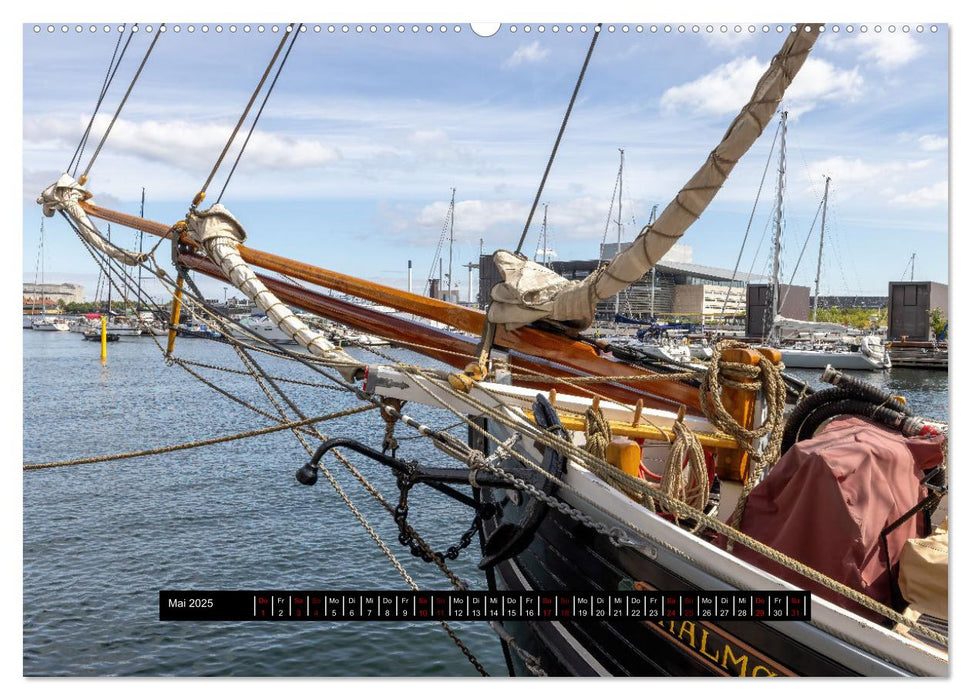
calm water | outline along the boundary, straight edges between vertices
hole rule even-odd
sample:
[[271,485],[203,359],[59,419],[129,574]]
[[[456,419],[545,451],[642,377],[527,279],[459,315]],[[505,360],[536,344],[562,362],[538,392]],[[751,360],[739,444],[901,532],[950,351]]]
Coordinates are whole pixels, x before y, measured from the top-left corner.
[[[437,623],[159,623],[159,589],[408,589],[406,584],[323,477],[312,488],[299,485],[293,473],[308,457],[289,432],[199,449],[110,463],[24,472],[24,673],[28,675],[180,675],[447,676],[478,674]],[[37,463],[137,450],[245,431],[266,425],[266,420],[218,395],[177,367],[167,367],[151,338],[126,338],[110,345],[107,368],[100,365],[99,346],[71,333],[47,333],[24,330],[24,462]],[[395,523],[353,477],[326,458],[339,482],[421,587],[447,590],[451,587],[438,570],[411,556],[398,542]],[[414,488],[409,501],[418,531],[440,551],[455,543],[471,521],[471,511],[424,487]],[[462,639],[492,675],[506,675],[497,636],[484,624],[452,623]],[[374,411],[323,424],[325,434],[355,437],[379,446],[384,424]],[[312,416],[358,404],[344,394],[284,384]],[[194,339],[178,339],[178,356],[238,368],[235,354],[225,345]],[[203,370],[221,386],[230,386],[267,411],[270,407],[248,377]],[[352,460],[390,500],[398,496],[388,469],[360,458]],[[477,542],[451,567],[476,590],[487,587],[477,568]],[[407,441],[398,453],[446,467],[446,459],[419,441]],[[317,381],[308,370],[270,358],[259,360],[270,373]],[[411,415],[442,426],[419,406],[408,405]]]
[[[437,623],[162,623],[157,620],[159,589],[407,589],[406,585],[323,477],[311,488],[299,485],[292,474],[308,457],[290,433],[277,434],[205,448],[118,462],[24,472],[24,673],[28,675],[453,676],[477,673]],[[108,366],[99,364],[99,347],[76,334],[24,331],[24,462],[37,463],[124,452],[197,440],[262,427],[266,420],[219,395],[177,367],[166,367],[153,340],[126,338],[109,346]],[[347,472],[328,461],[334,475],[421,587],[448,590],[448,582],[432,567],[412,557],[398,544],[393,520]],[[456,543],[472,515],[442,496],[417,487],[410,503],[417,528],[439,550]],[[947,419],[947,372],[897,370],[863,376],[909,398],[917,413]],[[506,674],[497,638],[486,625],[454,623],[462,639],[492,675]],[[379,445],[384,423],[370,412],[323,424],[323,431]],[[344,394],[285,384],[310,416],[357,404]],[[193,339],[179,339],[179,357],[238,368],[235,354],[225,345]],[[244,376],[202,370],[204,375],[270,411],[254,383]],[[484,589],[475,543],[452,567],[473,588]],[[385,467],[354,459],[386,498],[396,498],[395,482]],[[420,441],[407,441],[398,454],[447,467],[447,460]],[[267,357],[259,361],[270,373],[317,381],[307,369]],[[443,421],[419,406],[409,405],[407,412],[436,426]],[[814,380],[818,371],[796,371],[803,379]],[[406,361],[419,361],[404,351],[391,351]]]

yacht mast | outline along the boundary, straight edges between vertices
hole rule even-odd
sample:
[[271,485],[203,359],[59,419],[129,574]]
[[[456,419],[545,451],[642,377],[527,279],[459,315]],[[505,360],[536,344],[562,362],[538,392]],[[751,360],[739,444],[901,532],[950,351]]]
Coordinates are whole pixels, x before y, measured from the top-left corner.
[[821,273],[821,267],[827,208],[828,192],[831,178],[826,176],[825,183],[821,225],[820,242],[816,276],[815,281],[815,292],[813,302],[813,310],[812,319],[814,323],[817,319],[817,311],[820,288],[819,288]]
[[453,255],[454,233],[455,199],[455,189],[453,186],[450,207],[451,211],[449,241],[449,257],[448,280],[448,287],[445,299],[451,301],[451,289],[453,285]]
[[783,201],[785,182],[785,169],[786,165],[785,152],[787,125],[787,112],[783,111],[781,115],[781,129],[779,173],[777,191],[775,226],[775,233],[773,253],[772,300],[772,322],[774,326],[774,319],[779,313],[779,281],[781,242],[783,215]]
[[547,265],[548,251],[548,239],[547,232],[548,210],[548,203],[544,203],[544,212],[542,228],[543,248],[543,265]]
[[[624,156],[624,149],[618,149],[620,153],[620,163],[618,177],[619,186],[618,199],[617,234],[617,249],[615,255],[619,255],[621,251],[622,221],[623,174]],[[620,296],[620,291],[615,296],[615,316],[619,314]]]
[[[136,314],[140,322],[142,287],[142,265],[138,265],[138,276],[137,299]],[[141,196],[140,217],[144,219],[145,189],[143,186]],[[139,254],[142,255],[143,245],[143,240],[144,232],[140,230],[139,233]]]

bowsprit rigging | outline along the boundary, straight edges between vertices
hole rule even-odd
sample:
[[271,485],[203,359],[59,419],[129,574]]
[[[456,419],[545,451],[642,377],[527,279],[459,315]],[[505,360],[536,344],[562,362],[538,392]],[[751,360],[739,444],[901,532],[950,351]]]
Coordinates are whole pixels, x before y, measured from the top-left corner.
[[[404,551],[434,565],[457,591],[470,587],[449,565],[480,540],[480,566],[492,591],[684,591],[700,597],[708,590],[813,591],[813,618],[781,626],[763,619],[740,623],[615,619],[494,624],[511,671],[543,675],[946,675],[948,667],[947,640],[939,620],[917,601],[895,599],[895,567],[909,541],[934,536],[930,514],[944,494],[946,425],[901,411],[901,406],[830,373],[824,379],[840,386],[838,395],[818,392],[787,418],[785,381],[778,351],[722,340],[705,369],[663,374],[618,359],[604,346],[581,335],[596,301],[618,294],[652,267],[707,206],[730,172],[768,124],[819,35],[819,25],[796,25],[717,147],[659,217],[651,219],[632,244],[585,281],[574,283],[519,255],[600,32],[596,29],[516,251],[495,254],[504,281],[494,287],[488,313],[409,293],[247,247],[244,225],[219,200],[206,210],[199,207],[289,38],[290,43],[243,143],[241,155],[301,29],[290,24],[184,220],[170,226],[98,207],[83,186],[110,128],[78,181],[66,173],[39,198],[47,216],[60,211],[104,269],[146,268],[172,293],[168,346],[156,342],[165,359],[269,424],[254,431],[156,449],[189,449],[288,429],[309,457],[295,478],[309,487],[323,477],[408,587],[420,588],[345,486],[356,481],[391,518]],[[242,339],[225,332],[238,323],[204,300],[192,272],[233,283],[300,348],[272,347],[249,328]],[[182,305],[203,316],[231,348],[241,368],[212,366],[178,357],[174,332]],[[263,368],[261,354],[300,363],[317,381],[304,386],[349,394],[361,402],[360,409],[325,413],[302,406],[287,381]],[[455,502],[458,543],[439,550],[415,529],[418,486],[427,486]],[[318,324],[295,308],[346,324],[443,362],[446,368],[425,369],[373,348],[330,343]],[[103,239],[92,217],[152,234],[171,244],[174,277],[148,253],[125,251]],[[324,433],[319,424],[378,408],[385,426],[381,448]],[[474,334],[478,342],[358,303],[326,296],[300,283],[317,285]],[[457,465],[446,468],[417,462],[393,431],[399,424]],[[384,497],[366,471],[351,463],[350,452],[392,470],[398,499]],[[205,377],[202,371],[243,373],[255,383],[259,405]],[[815,532],[811,543],[790,540],[770,507],[774,496],[788,503],[799,530]],[[488,672],[444,619],[438,622],[480,674]],[[886,480],[861,504],[846,498],[835,483],[858,489]],[[851,553],[838,562],[812,546],[818,540]],[[117,278],[141,300],[145,292],[126,270]],[[419,405],[449,426],[432,428],[414,410]],[[124,460],[151,453],[141,451],[113,457]],[[451,431],[459,427],[469,431],[461,441]],[[454,217],[454,189],[446,223]]]

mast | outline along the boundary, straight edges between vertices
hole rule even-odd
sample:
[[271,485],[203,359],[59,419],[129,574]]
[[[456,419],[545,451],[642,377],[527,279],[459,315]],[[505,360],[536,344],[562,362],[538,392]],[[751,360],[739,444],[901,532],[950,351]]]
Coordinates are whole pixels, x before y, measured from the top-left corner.
[[814,323],[817,319],[817,311],[820,288],[821,266],[823,251],[823,243],[824,239],[829,185],[831,178],[826,176],[825,183],[821,225],[820,242],[816,276],[815,283],[815,293],[813,303],[813,310],[812,319]]
[[[140,320],[141,306],[142,284],[142,266],[139,264],[138,269],[137,296],[136,315]],[[143,186],[141,195],[140,218],[144,218],[145,189]],[[143,246],[143,240],[144,232],[139,230],[139,254],[142,254]]]
[[447,294],[444,298],[447,300],[451,300],[451,288],[453,285],[453,255],[454,233],[455,201],[455,189],[453,186],[450,207],[451,211],[449,241],[449,256],[448,283]]
[[[111,319],[111,289],[112,285],[111,280],[111,261],[107,259],[107,266],[108,270],[107,275],[107,316],[109,323]],[[110,244],[111,241],[111,232],[110,223],[107,226],[107,239]]]
[[546,265],[548,257],[548,237],[547,233],[548,211],[548,204],[544,202],[544,211],[542,227],[543,253],[543,264]]
[[[655,305],[655,292],[656,270],[656,265],[651,267],[651,305],[650,310],[651,318],[654,319]],[[658,205],[656,204],[652,206],[647,225],[650,226],[654,222],[656,215]]]
[[[32,320],[36,315],[36,300],[37,292],[40,290],[42,303],[42,316],[46,313],[45,308],[43,292],[43,257],[44,235],[44,220],[42,216],[40,230],[40,244],[38,254],[38,262],[35,268],[35,279],[34,283],[35,289],[32,301]],[[38,267],[40,271],[41,286],[37,287],[38,271]]]
[[[619,188],[618,197],[617,235],[617,249],[616,254],[619,255],[621,251],[622,221],[623,174],[624,156],[624,149],[618,149],[620,153],[620,163],[618,175]],[[615,295],[615,316],[619,314],[620,292]]]
[[783,213],[783,200],[785,181],[785,169],[786,165],[785,152],[787,125],[787,112],[783,111],[781,115],[781,129],[779,173],[777,189],[774,245],[773,250],[772,305],[772,325],[779,312],[779,281],[781,244]]

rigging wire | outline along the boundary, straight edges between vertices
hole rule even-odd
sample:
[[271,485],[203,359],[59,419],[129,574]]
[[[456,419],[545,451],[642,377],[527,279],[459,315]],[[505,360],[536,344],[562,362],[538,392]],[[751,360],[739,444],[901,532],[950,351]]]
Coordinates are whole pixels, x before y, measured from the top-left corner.
[[220,202],[223,196],[247,146],[272,92],[281,74],[297,38],[301,33],[302,24],[301,23],[293,33],[292,31],[293,36],[285,54],[269,87],[268,88],[260,107],[255,116],[253,122],[236,158],[217,199],[216,203]]
[[127,90],[116,110],[98,145],[87,166],[78,181],[82,186],[86,181],[88,175],[104,144],[134,87],[156,44],[164,31],[165,24],[159,25],[159,27],[139,67],[131,81]]
[[[612,194],[605,225],[605,227],[598,256],[598,267],[603,261],[603,252],[611,222],[614,203],[616,199],[617,192],[620,182],[622,176],[622,172],[619,168],[615,180],[614,189]],[[616,252],[619,254],[619,250]]]
[[600,34],[602,23],[598,23],[595,28],[592,40],[587,53],[575,86],[551,153],[548,161],[518,244],[515,253],[519,254],[525,241],[531,222],[537,207],[563,135],[582,83],[583,79],[594,49]]
[[[736,276],[740,262],[751,228],[770,164],[781,126],[781,121],[780,119],[772,142],[755,200],[746,228],[741,247],[737,257],[731,281],[729,285],[730,289],[726,293],[721,312],[722,317],[725,315],[726,310],[731,288],[736,280]],[[762,239],[760,239],[759,250],[761,247]],[[758,256],[758,249],[755,255]]]
[[799,256],[794,267],[785,293],[780,304],[780,308],[783,307],[790,291],[797,271],[807,247],[817,220],[822,209],[823,200],[821,200],[805,240]]
[[[118,49],[124,36],[125,24],[122,25],[122,30],[119,34],[99,96],[87,126],[65,172],[71,172],[73,178],[76,174],[77,169],[80,165],[80,162],[97,114],[118,69],[130,44],[138,25],[135,23],[131,30],[120,55],[118,55]],[[117,64],[115,61],[117,55]]]
[[[446,235],[449,229],[449,225],[454,215],[454,200],[449,204],[443,224],[439,240],[434,254],[432,260],[430,269],[425,281],[423,294],[426,295],[429,293],[429,288],[434,272],[436,262],[439,260],[441,250],[443,246]],[[439,288],[439,293],[442,291]]]
[[234,140],[261,90],[287,39],[287,34],[293,31],[294,26],[292,22],[282,37],[259,82],[252,94],[236,125],[203,185],[191,204],[190,209],[195,210],[205,197],[206,192]]

